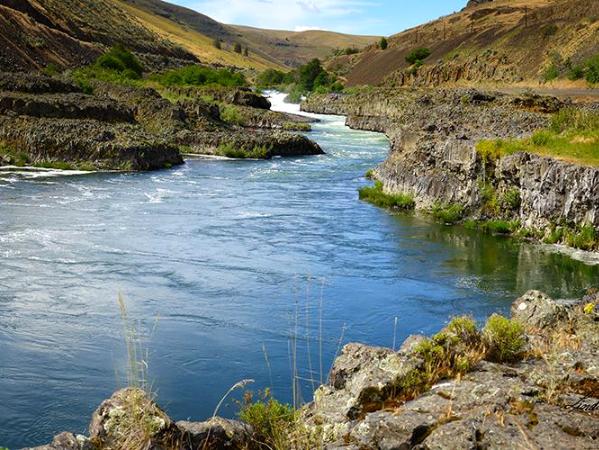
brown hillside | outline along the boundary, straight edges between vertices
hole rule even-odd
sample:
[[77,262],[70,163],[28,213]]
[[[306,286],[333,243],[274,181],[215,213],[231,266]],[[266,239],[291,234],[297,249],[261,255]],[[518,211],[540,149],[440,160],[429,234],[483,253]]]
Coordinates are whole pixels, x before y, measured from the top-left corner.
[[25,70],[42,68],[52,63],[62,66],[73,66],[89,63],[108,46],[120,43],[141,54],[186,60],[190,62],[197,61],[193,55],[170,42],[163,40],[143,26],[114,0],[0,0],[0,69],[5,70]]
[[419,69],[424,82],[457,81],[464,79],[479,81],[493,80],[511,82],[523,80],[538,80],[545,69],[553,60],[579,62],[599,52],[599,0],[496,0],[476,5],[473,1],[462,11],[405,31],[389,38],[389,48],[383,51],[372,45],[361,54],[332,61],[331,66],[346,74],[349,85],[380,84],[386,80],[390,84],[408,84],[415,79],[405,58],[414,48],[427,47],[433,52],[425,61],[425,66]]

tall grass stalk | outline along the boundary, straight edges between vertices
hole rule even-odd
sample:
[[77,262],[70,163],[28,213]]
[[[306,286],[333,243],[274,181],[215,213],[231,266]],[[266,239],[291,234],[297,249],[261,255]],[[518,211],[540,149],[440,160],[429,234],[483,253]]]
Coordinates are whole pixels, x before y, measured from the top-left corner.
[[128,362],[127,367],[127,382],[129,387],[136,387],[148,392],[149,387],[147,383],[148,359],[148,351],[142,349],[138,329],[134,321],[130,320],[125,300],[120,292],[117,299],[119,307],[123,330],[127,351]]
[[323,383],[323,300],[324,280],[321,280],[321,284],[319,304],[319,380],[321,386]]
[[272,370],[265,343],[262,344],[262,349],[265,360],[268,370],[269,374],[269,378],[271,389],[273,388],[273,383]]
[[394,320],[393,337],[393,344],[392,348],[394,352],[396,348],[396,337],[397,333],[398,317],[396,316]]
[[316,389],[313,369],[312,362],[311,352],[310,331],[310,315],[309,311],[310,307],[310,291],[311,281],[309,278],[308,283],[306,290],[305,315],[306,327],[306,347],[307,355],[308,367],[312,389],[313,393]]

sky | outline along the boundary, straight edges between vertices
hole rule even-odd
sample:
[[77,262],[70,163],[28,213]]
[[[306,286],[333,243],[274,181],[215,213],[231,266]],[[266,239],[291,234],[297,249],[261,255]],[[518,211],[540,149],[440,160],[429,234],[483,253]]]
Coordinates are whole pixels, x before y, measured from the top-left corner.
[[229,24],[247,25],[261,28],[280,29],[299,31],[311,29],[321,29],[356,34],[387,36],[461,9],[465,6],[468,0],[166,0],[195,10],[221,22]]

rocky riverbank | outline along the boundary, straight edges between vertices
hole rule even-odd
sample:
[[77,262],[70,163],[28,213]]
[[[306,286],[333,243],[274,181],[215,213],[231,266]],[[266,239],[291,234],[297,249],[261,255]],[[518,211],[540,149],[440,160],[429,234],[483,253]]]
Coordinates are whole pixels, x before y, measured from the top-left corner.
[[410,336],[398,350],[348,343],[334,363],[328,383],[315,392],[314,401],[295,413],[295,420],[284,419],[287,428],[274,430],[274,424],[280,417],[261,416],[252,424],[215,417],[205,422],[174,422],[144,392],[137,389],[120,390],[100,405],[93,415],[87,437],[64,433],[57,436],[52,443],[35,450],[169,449],[233,449],[240,450],[272,448],[269,433],[280,432],[277,449],[335,449],[362,450],[483,448],[487,449],[524,448],[561,448],[596,449],[599,442],[599,293],[593,292],[578,300],[555,300],[538,291],[530,291],[512,303],[512,320],[493,315],[481,331],[468,317],[455,318],[434,337]]
[[[374,177],[381,182],[384,194],[412,196],[417,209],[428,211],[452,208],[459,213],[457,219],[500,220],[527,237],[545,241],[567,243],[577,240],[564,238],[569,233],[572,237],[584,229],[599,230],[599,169],[555,158],[522,152],[504,156],[486,155],[477,149],[477,144],[484,139],[505,139],[526,137],[549,124],[552,115],[562,109],[575,106],[569,101],[535,95],[512,95],[468,89],[432,90],[371,88],[349,95],[330,95],[312,96],[301,106],[304,110],[318,113],[347,115],[347,123],[350,127],[387,133],[391,141],[391,151],[387,160],[374,171]],[[597,248],[599,240],[595,239],[586,249]]]
[[97,82],[85,90],[65,78],[55,78],[34,74],[0,73],[0,165],[11,165],[68,168],[87,170],[149,170],[168,167],[183,163],[182,153],[215,154],[226,157],[269,158],[275,156],[315,155],[323,153],[319,146],[305,137],[284,130],[310,130],[305,118],[269,111],[270,105],[267,99],[246,89],[221,89],[218,94],[207,96],[205,91],[188,89],[184,93],[168,91],[160,93],[154,89]]

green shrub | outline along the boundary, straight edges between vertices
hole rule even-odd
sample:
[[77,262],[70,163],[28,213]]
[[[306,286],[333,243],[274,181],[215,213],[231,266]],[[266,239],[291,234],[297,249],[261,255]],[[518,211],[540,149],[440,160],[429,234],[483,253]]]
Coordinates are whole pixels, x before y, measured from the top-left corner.
[[374,186],[368,186],[359,189],[359,198],[370,203],[380,207],[392,209],[413,209],[415,205],[414,199],[411,196],[403,194],[388,194],[383,192],[383,184],[379,181],[375,181]]
[[550,24],[543,27],[542,32],[544,36],[544,37],[548,37],[552,36],[556,34],[558,30],[558,26],[555,24]]
[[23,167],[30,163],[29,156],[24,152],[19,151],[13,147],[5,143],[0,141],[0,165],[3,160],[8,164],[13,165],[19,167]]
[[585,74],[583,66],[577,65],[572,67],[568,70],[568,79],[572,81],[574,81],[579,80],[583,78]]
[[432,216],[437,220],[445,224],[454,224],[458,222],[463,218],[464,214],[464,206],[457,204],[445,204],[437,203],[433,205],[431,212]]
[[242,115],[240,111],[236,106],[227,104],[223,104],[220,108],[220,116],[222,121],[232,124],[237,125],[243,125],[244,121]]
[[230,143],[229,143],[219,145],[216,151],[216,155],[230,158],[243,159],[266,159],[270,157],[270,153],[269,149],[265,146],[256,146],[248,150],[244,147],[237,147]]
[[233,49],[235,53],[241,54],[242,52],[242,47],[240,43],[235,43]]
[[546,130],[539,130],[534,133],[531,138],[531,141],[534,145],[541,146],[547,145],[553,136],[551,132]]
[[388,40],[384,37],[382,37],[379,42],[379,46],[381,50],[386,50],[388,47]]
[[592,84],[599,83],[599,54],[586,61],[585,65],[586,67],[585,73],[585,77],[586,81]]
[[57,75],[61,73],[61,70],[59,66],[53,63],[49,63],[41,72],[48,76],[53,76]]
[[217,49],[222,49],[222,43],[220,39],[219,38],[215,38],[213,41],[213,46]]
[[519,209],[521,205],[521,199],[520,190],[517,188],[509,188],[503,195],[500,202],[503,209],[509,211],[515,211]]
[[278,87],[278,86],[291,84],[295,81],[293,75],[279,70],[273,69],[267,69],[259,74],[256,80],[256,85],[261,88]]
[[431,53],[430,49],[426,48],[417,48],[409,53],[405,58],[406,62],[410,63],[411,64],[415,64],[420,61],[421,62],[425,59],[431,55]]
[[520,222],[516,220],[515,221],[503,220],[489,220],[484,223],[484,229],[488,232],[492,234],[511,234],[516,231],[520,224]]
[[561,242],[564,238],[566,230],[560,226],[553,226],[549,231],[543,238],[543,242],[547,244],[556,244]]
[[584,250],[593,250],[597,246],[599,237],[597,231],[594,226],[590,225],[583,225],[575,230],[568,232],[565,239],[567,244],[572,247]]
[[154,80],[167,87],[176,86],[195,86],[216,85],[228,87],[238,87],[247,86],[247,82],[243,74],[229,69],[216,69],[196,65],[192,65],[168,71],[163,74],[155,76]]
[[275,450],[288,448],[290,434],[296,425],[298,417],[298,413],[289,405],[280,403],[273,398],[269,390],[266,390],[257,401],[253,401],[253,397],[251,393],[246,393],[245,399],[238,414],[241,421],[251,425],[258,438],[259,442],[266,445],[267,447]]
[[487,346],[487,358],[492,361],[499,362],[511,362],[516,361],[523,352],[526,342],[523,326],[519,323],[494,313],[488,320],[483,330],[484,341]]
[[552,81],[558,78],[560,74],[559,68],[554,64],[552,64],[548,67],[547,67],[543,73],[543,80],[546,82]]
[[118,45],[113,47],[107,52],[102,55],[96,60],[95,65],[97,67],[123,74],[132,79],[141,78],[143,71],[143,67],[136,57],[122,46]]

